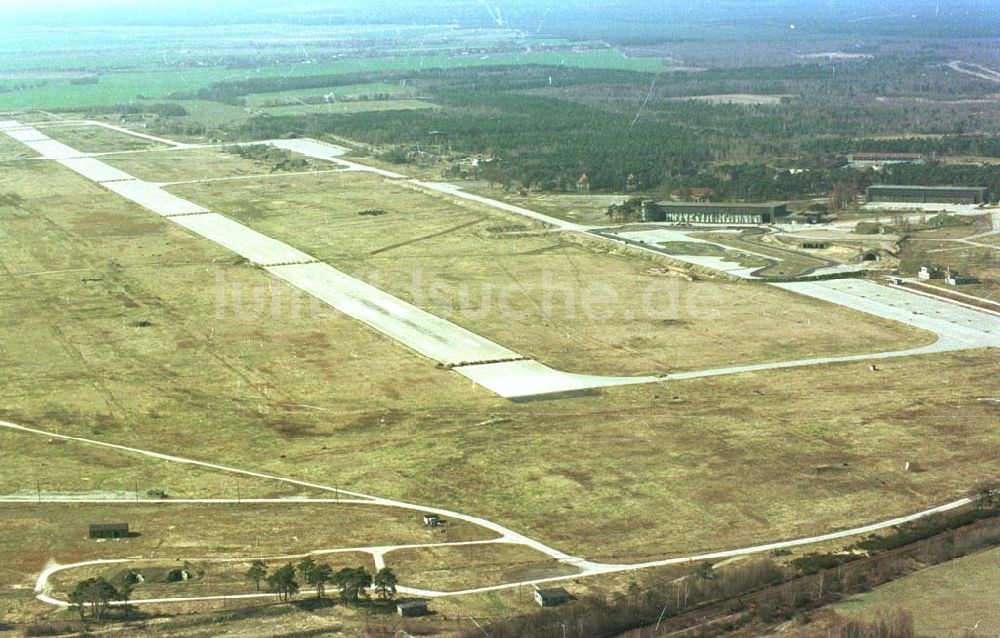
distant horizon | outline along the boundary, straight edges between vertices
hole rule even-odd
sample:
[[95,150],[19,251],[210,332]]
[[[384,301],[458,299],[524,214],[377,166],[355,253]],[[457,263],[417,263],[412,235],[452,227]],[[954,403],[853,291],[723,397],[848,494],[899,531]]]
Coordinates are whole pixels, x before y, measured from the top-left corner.
[[467,28],[512,29],[535,35],[580,40],[601,40],[616,44],[641,44],[683,39],[739,39],[797,40],[820,37],[874,38],[880,37],[991,38],[1000,33],[1000,3],[989,0],[779,0],[715,0],[707,4],[693,0],[612,0],[596,2],[581,0],[369,0],[298,0],[291,2],[264,0],[150,2],[141,0],[41,0],[32,4],[0,0],[0,20],[6,27],[95,28],[137,27],[141,26],[174,27],[279,23],[306,27],[318,25],[454,25]]

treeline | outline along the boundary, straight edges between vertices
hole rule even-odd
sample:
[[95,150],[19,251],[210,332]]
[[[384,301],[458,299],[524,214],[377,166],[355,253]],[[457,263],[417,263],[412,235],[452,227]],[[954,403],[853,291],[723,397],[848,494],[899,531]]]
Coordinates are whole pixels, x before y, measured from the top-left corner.
[[1000,157],[1000,135],[950,135],[941,137],[929,137],[884,139],[831,137],[818,138],[804,145],[807,150],[819,153],[870,152],[916,153],[926,155]]
[[227,146],[222,149],[226,153],[236,155],[245,159],[271,163],[272,170],[302,170],[308,167],[309,163],[304,157],[293,155],[290,151],[267,144],[250,144],[242,145]]
[[944,66],[945,60],[932,56],[917,54],[883,55],[871,59],[845,60],[776,66],[716,68],[698,72],[673,72],[660,87],[660,95],[678,96],[736,92],[769,93],[781,87],[781,92],[861,98],[884,97],[945,97],[952,100],[957,96],[989,96],[994,88],[981,80],[952,71]]
[[659,185],[669,174],[695,174],[712,160],[710,150],[698,141],[697,133],[681,126],[659,121],[640,122],[634,127],[614,114],[557,99],[507,93],[451,91],[438,94],[447,109],[429,112],[405,111],[358,113],[345,118],[315,115],[252,119],[237,132],[245,139],[258,139],[292,133],[315,137],[329,133],[355,138],[373,145],[392,146],[405,139],[407,147],[416,147],[444,155],[454,148],[464,153],[493,155],[502,158],[494,176],[498,183],[550,190],[572,189],[580,175],[587,172],[594,190],[623,190],[630,173],[644,186]]
[[881,172],[870,171],[872,183],[919,185],[950,185],[988,187],[994,200],[1000,193],[1000,165],[960,165],[931,162],[924,164],[898,164],[887,166]]
[[245,97],[252,94],[262,94],[295,90],[317,89],[382,82],[391,83],[406,82],[430,88],[445,88],[492,91],[522,90],[541,87],[604,83],[620,84],[641,81],[647,75],[636,72],[610,70],[539,66],[518,67],[514,66],[481,67],[459,69],[434,69],[423,71],[393,71],[282,77],[251,78],[246,80],[217,82],[188,96],[180,95],[176,97],[192,97],[231,104],[242,104]]
[[[586,172],[592,191],[624,191],[629,184],[641,191],[670,194],[696,187],[713,188],[722,200],[784,200],[827,196],[843,183],[859,190],[888,176],[828,167],[829,156],[854,150],[938,152],[1000,156],[1000,136],[991,134],[902,141],[862,138],[907,130],[950,133],[956,130],[992,130],[993,114],[936,104],[903,106],[874,101],[887,72],[887,60],[850,63],[812,64],[675,73],[657,78],[650,102],[645,102],[655,75],[632,72],[554,67],[501,67],[255,79],[217,83],[199,93],[200,98],[240,103],[247,94],[376,82],[405,82],[431,94],[442,109],[269,117],[257,116],[231,133],[236,140],[332,134],[351,138],[383,148],[383,160],[403,163],[417,159],[452,161],[466,153],[499,158],[480,176],[504,187],[562,191],[575,189],[578,178]],[[798,96],[783,104],[751,106],[663,99],[673,94],[696,95],[717,92],[793,93]],[[930,170],[891,178],[909,184],[968,183],[964,174],[952,177]],[[892,73],[926,79],[927,75],[916,72],[925,61],[910,61]],[[930,71],[934,82],[942,75],[960,83],[938,68]],[[992,175],[975,175],[976,181],[992,186]],[[867,92],[862,100],[849,95],[855,89]],[[905,83],[895,88],[915,88]]]
[[253,561],[245,574],[245,579],[254,583],[258,592],[262,582],[266,584],[270,592],[277,594],[282,601],[289,602],[300,590],[299,579],[314,587],[317,599],[324,599],[327,584],[333,584],[338,590],[342,601],[358,605],[361,601],[370,599],[369,588],[373,588],[380,599],[384,601],[390,600],[396,596],[398,580],[391,568],[385,567],[373,574],[363,566],[354,568],[345,567],[335,571],[329,564],[315,561],[312,557],[307,556],[294,565],[287,563],[272,570],[264,561],[259,560]]
[[379,74],[355,74],[341,75],[330,75],[252,78],[246,80],[217,82],[197,91],[192,95],[176,95],[181,99],[188,97],[237,105],[243,105],[246,95],[308,89],[344,86],[354,84],[375,82],[379,79]]
[[166,102],[162,103],[148,103],[140,102],[138,103],[118,104],[107,106],[70,107],[60,109],[61,112],[72,113],[84,113],[90,115],[98,115],[119,114],[124,115],[153,114],[163,117],[184,117],[189,115],[188,110],[179,104]]

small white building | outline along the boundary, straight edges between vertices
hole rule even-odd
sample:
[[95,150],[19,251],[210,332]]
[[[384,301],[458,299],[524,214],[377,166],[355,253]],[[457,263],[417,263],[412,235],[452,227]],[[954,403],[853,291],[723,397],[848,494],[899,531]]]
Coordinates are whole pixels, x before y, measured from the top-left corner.
[[917,276],[921,280],[940,279],[944,277],[944,273],[939,269],[933,266],[921,266]]

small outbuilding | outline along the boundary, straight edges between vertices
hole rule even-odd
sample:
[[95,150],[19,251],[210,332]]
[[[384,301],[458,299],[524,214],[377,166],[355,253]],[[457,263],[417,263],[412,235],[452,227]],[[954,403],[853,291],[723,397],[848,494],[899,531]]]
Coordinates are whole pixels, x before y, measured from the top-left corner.
[[917,275],[919,280],[925,280],[940,279],[944,277],[944,272],[938,268],[933,266],[921,266]]
[[172,583],[181,582],[185,582],[192,579],[191,573],[185,569],[172,569],[167,574],[165,578],[166,582]]
[[542,607],[552,607],[561,605],[569,602],[572,598],[568,591],[564,588],[558,587],[559,588],[536,589],[534,593],[534,597],[537,603]]
[[411,601],[399,602],[396,606],[397,614],[402,617],[413,617],[429,615],[428,601],[424,600],[413,600]]
[[978,283],[978,279],[974,277],[957,275],[949,272],[945,278],[945,282],[947,285],[954,286],[970,285]]
[[128,538],[130,535],[129,525],[126,523],[117,523],[113,524],[89,524],[89,539],[119,539]]
[[429,513],[423,515],[423,522],[425,526],[432,527],[438,527],[442,525],[444,521],[438,515]]

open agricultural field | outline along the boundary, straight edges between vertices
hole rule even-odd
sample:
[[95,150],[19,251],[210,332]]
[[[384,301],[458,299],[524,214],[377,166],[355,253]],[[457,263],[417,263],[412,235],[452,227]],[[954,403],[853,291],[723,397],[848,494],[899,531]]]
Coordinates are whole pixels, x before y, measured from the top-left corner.
[[[337,60],[270,60],[245,68],[230,69],[209,59],[188,66],[151,60],[137,63],[134,58],[121,60],[125,67],[113,73],[100,74],[93,83],[82,83],[71,78],[53,78],[43,71],[27,71],[26,79],[38,82],[33,87],[9,92],[0,92],[0,109],[48,109],[96,107],[147,100],[159,100],[192,95],[216,82],[295,76],[318,76],[347,75],[370,72],[408,71],[518,65],[550,65],[570,68],[654,71],[662,67],[660,59],[629,59],[615,49],[595,48],[585,49],[504,51],[482,55],[469,55],[460,50],[442,51],[401,52],[397,55],[369,56],[355,51]],[[94,60],[95,69],[106,68],[109,60]],[[82,58],[73,63],[80,67]],[[157,48],[154,52],[159,55],[163,52]]]
[[917,635],[944,638],[956,638],[969,635],[997,635],[1000,631],[1000,611],[996,604],[995,592],[1000,588],[1000,548],[963,557],[946,563],[921,570],[906,577],[880,587],[869,593],[853,597],[834,607],[838,612],[848,616],[876,617],[878,613],[898,608],[912,612]]
[[[652,271],[649,260],[629,255],[608,255],[608,248],[554,235],[525,234],[525,221],[474,205],[466,206],[373,176],[348,173],[293,177],[279,182],[240,181],[221,189],[212,184],[193,184],[170,187],[173,193],[227,215],[351,273],[357,273],[375,285],[543,363],[572,372],[637,375],[811,356],[896,349],[929,342],[927,334],[768,288],[706,280],[691,282]],[[768,307],[768,313],[748,316],[743,308]],[[748,332],[758,336],[752,340],[734,338]]]

